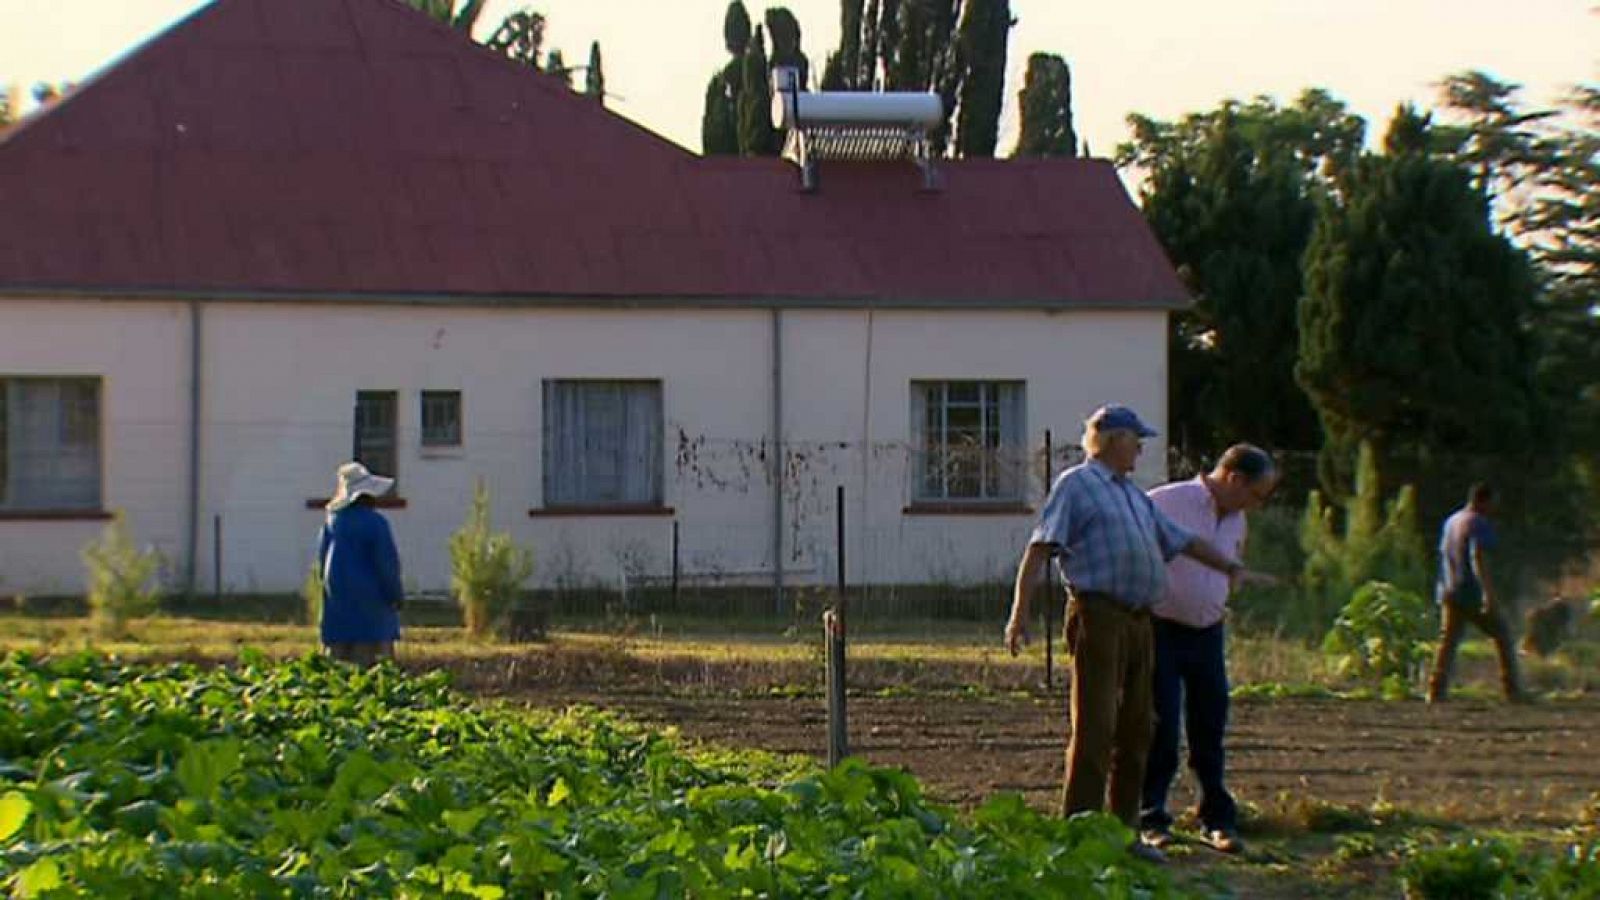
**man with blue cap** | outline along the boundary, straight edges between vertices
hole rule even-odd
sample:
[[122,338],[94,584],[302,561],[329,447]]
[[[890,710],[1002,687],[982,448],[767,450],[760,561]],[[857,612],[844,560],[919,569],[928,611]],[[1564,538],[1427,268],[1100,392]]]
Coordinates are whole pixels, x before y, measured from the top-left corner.
[[[1030,597],[1041,565],[1060,554],[1070,600],[1066,620],[1067,645],[1072,657],[1071,722],[1062,805],[1063,816],[1107,808],[1137,833],[1146,760],[1154,729],[1152,608],[1164,593],[1167,562],[1182,553],[1232,578],[1271,579],[1248,571],[1241,562],[1170,520],[1131,479],[1144,439],[1158,434],[1125,405],[1107,405],[1096,410],[1086,422],[1081,444],[1087,460],[1062,472],[1053,484],[1019,565],[1005,638],[1009,652],[1016,654],[1026,639]],[[1157,863],[1166,860],[1160,850],[1136,838],[1129,852]]]

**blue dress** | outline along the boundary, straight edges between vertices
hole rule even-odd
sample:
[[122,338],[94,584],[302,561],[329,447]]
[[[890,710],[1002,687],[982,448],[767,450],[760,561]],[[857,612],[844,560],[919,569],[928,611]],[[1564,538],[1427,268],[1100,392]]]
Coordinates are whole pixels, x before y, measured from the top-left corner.
[[317,565],[323,581],[323,605],[321,635],[324,644],[346,643],[393,642],[400,634],[398,608],[403,594],[398,553],[388,522],[373,508],[353,504],[329,515],[320,532]]

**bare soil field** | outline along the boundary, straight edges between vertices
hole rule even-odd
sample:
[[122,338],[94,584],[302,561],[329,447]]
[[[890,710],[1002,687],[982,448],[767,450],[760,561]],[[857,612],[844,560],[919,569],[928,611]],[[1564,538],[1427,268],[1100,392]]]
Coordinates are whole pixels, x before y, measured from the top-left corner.
[[[1266,812],[1308,800],[1364,808],[1393,806],[1466,825],[1560,827],[1593,818],[1600,790],[1600,697],[1588,694],[1521,705],[1462,697],[1436,707],[1413,701],[1247,697],[1235,700],[1228,744],[1230,783],[1238,798]],[[877,662],[851,667],[850,750],[873,764],[901,767],[916,775],[939,800],[969,808],[998,791],[1021,791],[1037,809],[1055,808],[1064,766],[1066,691],[1042,691],[1035,672],[1003,666]],[[475,693],[543,706],[583,704],[614,710],[646,723],[676,727],[687,737],[719,744],[817,756],[825,753],[826,713],[815,666],[806,663],[716,662],[689,658],[641,659],[622,652],[557,652],[516,659],[487,659],[454,668],[458,685]],[[1181,780],[1174,794],[1175,806],[1187,803],[1191,789]]]
[[[1571,824],[1600,788],[1600,700],[1587,698],[1511,708],[1496,702],[1464,700],[1433,708],[1421,703],[1308,699],[1247,699],[1236,702],[1229,746],[1231,784],[1240,800],[1267,807],[1308,797],[1329,803],[1367,807],[1379,802],[1440,815],[1462,824]],[[939,800],[971,807],[997,791],[1020,791],[1038,808],[1050,809],[1058,800],[1064,762],[1065,700],[1044,697],[911,695],[850,697],[851,750],[873,764],[902,767],[915,774]],[[564,688],[521,698],[544,704],[582,703],[619,711],[644,722],[674,726],[689,738],[785,753],[821,754],[826,732],[825,708],[820,698],[701,693],[676,695],[632,687],[598,693]]]

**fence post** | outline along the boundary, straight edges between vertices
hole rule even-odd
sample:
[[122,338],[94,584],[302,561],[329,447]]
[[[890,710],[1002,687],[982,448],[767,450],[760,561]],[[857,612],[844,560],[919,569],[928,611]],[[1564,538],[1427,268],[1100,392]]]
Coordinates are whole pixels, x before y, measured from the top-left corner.
[[223,588],[222,573],[222,518],[220,514],[214,514],[213,521],[213,552],[214,574],[214,603],[220,606]]
[[846,612],[847,608],[845,546],[845,488],[839,484],[836,494],[837,532],[836,536],[837,588],[834,606],[823,614],[827,654],[828,742],[828,765],[832,768],[848,756],[847,717],[845,692],[846,682]]
[[[1042,587],[1040,591],[1043,598],[1045,653],[1045,683],[1047,691],[1053,691],[1053,662],[1054,610],[1053,579],[1052,575],[1053,557],[1047,555],[1043,568]],[[1044,497],[1041,501],[1041,515],[1051,487],[1053,460],[1052,431],[1046,428],[1044,440]]]
[[674,518],[672,524],[671,553],[671,609],[675,614],[679,612],[680,554],[680,525],[678,520]]

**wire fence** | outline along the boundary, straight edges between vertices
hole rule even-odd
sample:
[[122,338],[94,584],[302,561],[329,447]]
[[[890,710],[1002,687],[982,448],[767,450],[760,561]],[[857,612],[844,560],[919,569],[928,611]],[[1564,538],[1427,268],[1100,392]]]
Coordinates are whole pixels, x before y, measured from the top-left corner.
[[[855,626],[892,628],[916,621],[999,622],[1010,602],[1016,567],[1051,477],[1081,459],[1074,428],[1041,429],[1010,443],[1001,429],[942,430],[936,437],[868,441],[786,437],[781,449],[765,438],[714,438],[670,419],[643,439],[623,433],[594,453],[614,468],[655,467],[649,478],[589,474],[596,502],[563,508],[545,503],[553,472],[540,428],[500,426],[468,416],[455,446],[427,446],[402,417],[391,436],[398,498],[383,510],[398,537],[414,614],[450,616],[448,539],[465,518],[476,483],[490,490],[494,524],[536,554],[528,601],[559,617],[673,617],[807,622],[830,601],[842,555]],[[163,555],[168,592],[184,594],[192,566],[195,606],[229,607],[248,597],[292,597],[306,577],[335,467],[351,454],[350,422],[292,418],[278,421],[211,422],[203,429],[197,529],[190,549],[186,434],[176,421],[112,420],[102,429],[97,507],[124,513],[134,541]],[[1565,528],[1533,499],[1510,495],[1503,516],[1503,555],[1527,603],[1552,593],[1584,591],[1593,582],[1600,543],[1580,527]],[[97,519],[28,522],[24,514],[0,528],[0,593],[69,596],[82,592],[81,548],[105,523]],[[1291,577],[1299,570],[1299,519],[1316,470],[1316,453],[1280,454],[1286,484],[1253,520],[1251,552],[1264,568]],[[1459,496],[1471,476],[1508,471],[1517,461],[1480,457],[1440,460],[1425,484],[1431,497]],[[1171,454],[1142,461],[1137,477],[1145,486],[1193,474],[1204,463]],[[1429,546],[1448,501],[1439,498],[1419,521],[1420,539]],[[844,487],[844,532],[837,531],[838,488]]]

